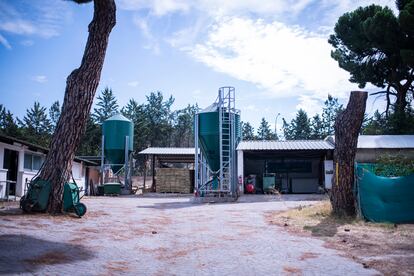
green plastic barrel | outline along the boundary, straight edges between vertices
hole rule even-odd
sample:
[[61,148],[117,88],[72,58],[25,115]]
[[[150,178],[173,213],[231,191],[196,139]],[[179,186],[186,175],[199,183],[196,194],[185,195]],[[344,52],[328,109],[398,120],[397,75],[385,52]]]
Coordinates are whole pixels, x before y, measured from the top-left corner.
[[[120,114],[117,114],[104,121],[102,126],[103,130],[104,140],[104,152],[106,160],[106,163],[113,164],[123,164],[125,161],[125,140],[128,135],[129,137],[128,148],[128,152],[131,152],[133,149],[133,137],[134,127],[132,122]],[[121,169],[122,166],[116,165],[111,167],[115,173]]]
[[263,188],[264,192],[268,192],[275,188],[276,181],[275,181],[276,179],[274,175],[263,175]]

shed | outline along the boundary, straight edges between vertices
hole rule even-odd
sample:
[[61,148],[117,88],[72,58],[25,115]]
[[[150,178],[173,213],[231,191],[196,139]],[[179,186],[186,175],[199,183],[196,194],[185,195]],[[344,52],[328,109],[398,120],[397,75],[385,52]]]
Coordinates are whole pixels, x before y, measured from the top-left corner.
[[326,163],[332,164],[334,145],[328,141],[322,140],[297,140],[293,141],[241,141],[237,148],[238,154],[238,176],[245,182],[249,179],[253,178],[257,191],[265,191],[266,187],[263,185],[270,179],[283,193],[317,193],[320,187],[324,188],[325,182],[325,171]]
[[[365,163],[372,163],[377,161],[381,156],[388,155],[402,155],[407,158],[414,159],[414,135],[360,135],[358,138],[357,150],[356,154],[355,161]],[[325,139],[331,143],[335,144],[334,136],[330,136]]]
[[[195,161],[195,148],[164,147],[150,147],[138,153],[141,155],[145,155],[147,160],[151,162],[152,182],[152,191],[167,191],[176,192],[180,190],[185,191],[189,190],[187,186],[193,187],[193,179],[191,170],[193,169],[193,165]],[[144,188],[146,184],[146,175],[147,161],[145,161],[144,176]],[[175,168],[161,169],[169,167],[165,164],[174,164]],[[158,172],[158,179],[160,182],[160,187],[157,187],[157,180],[156,175]],[[180,182],[185,182],[185,189],[181,189],[183,188]],[[181,168],[177,168],[177,164],[184,164]],[[167,189],[164,184],[169,184]],[[171,183],[176,184],[171,186]]]

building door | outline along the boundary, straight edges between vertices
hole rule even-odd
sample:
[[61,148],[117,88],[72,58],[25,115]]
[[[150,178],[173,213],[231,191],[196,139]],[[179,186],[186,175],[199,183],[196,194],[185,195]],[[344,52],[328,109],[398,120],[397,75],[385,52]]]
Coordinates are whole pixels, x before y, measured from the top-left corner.
[[16,195],[16,186],[18,171],[18,152],[13,150],[8,149],[4,149],[4,159],[3,168],[8,170],[7,175],[7,179],[5,180],[9,181],[9,195]]

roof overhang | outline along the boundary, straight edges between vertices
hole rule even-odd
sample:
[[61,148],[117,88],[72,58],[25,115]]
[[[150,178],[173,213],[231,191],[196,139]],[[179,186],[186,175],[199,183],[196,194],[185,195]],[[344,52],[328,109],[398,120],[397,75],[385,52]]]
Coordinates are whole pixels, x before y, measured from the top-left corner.
[[160,162],[173,163],[195,163],[195,148],[189,148],[167,147],[150,147],[138,153],[138,154],[143,155],[152,155],[157,157]]
[[237,150],[242,151],[262,151],[275,152],[308,151],[327,151],[334,150],[334,145],[328,141],[322,140],[289,140],[287,141],[243,141],[238,144]]

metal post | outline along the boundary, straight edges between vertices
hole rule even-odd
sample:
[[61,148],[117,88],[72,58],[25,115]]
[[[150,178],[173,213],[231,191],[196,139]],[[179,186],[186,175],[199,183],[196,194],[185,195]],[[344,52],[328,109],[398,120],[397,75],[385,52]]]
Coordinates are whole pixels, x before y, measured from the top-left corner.
[[125,188],[126,190],[130,190],[129,175],[129,156],[128,152],[129,144],[129,136],[125,136],[125,166],[124,164],[125,172]]
[[220,88],[219,90],[219,100],[218,104],[219,114],[219,144],[220,150],[219,148],[220,164],[219,178],[220,180],[220,191],[221,191],[223,187],[222,187],[224,175],[223,172],[223,144],[222,140],[223,138],[222,134],[222,129],[223,107],[223,92]]
[[142,194],[144,194],[146,185],[146,179],[147,163],[147,155],[145,155],[144,166],[143,187]]
[[104,147],[105,137],[106,136],[102,135],[102,139],[101,152],[101,172],[102,176],[101,179],[101,185],[105,184],[104,183]]
[[152,155],[152,184],[151,187],[152,185],[151,189],[153,193],[154,192],[156,191],[155,180],[155,155]]
[[195,116],[194,132],[194,136],[195,142],[194,140],[195,148],[195,167],[194,174],[195,172],[194,181],[194,188],[197,193],[199,192],[199,165],[198,146],[198,131],[198,125],[199,117],[197,113]]

